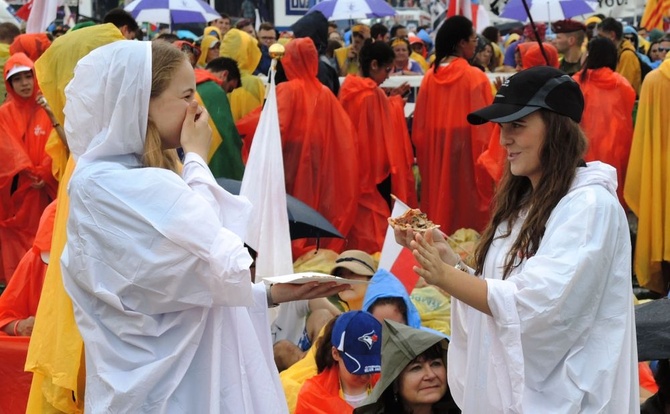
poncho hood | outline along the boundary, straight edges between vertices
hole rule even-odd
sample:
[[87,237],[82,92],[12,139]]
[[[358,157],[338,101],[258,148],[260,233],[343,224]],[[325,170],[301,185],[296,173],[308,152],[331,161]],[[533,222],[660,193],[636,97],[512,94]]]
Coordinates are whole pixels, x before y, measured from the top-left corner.
[[[20,105],[26,104],[31,107],[36,106],[35,99],[39,91],[37,81],[35,74],[34,65],[33,61],[24,53],[17,53],[12,55],[11,55],[5,64],[3,73],[3,77],[8,95]],[[10,81],[6,79],[9,72],[12,69],[17,66],[22,66],[29,67],[33,73],[33,92],[31,98],[22,98],[15,92],[11,85]]]
[[587,167],[582,167],[577,169],[577,173],[569,191],[569,193],[579,188],[591,185],[599,185],[605,188],[616,197],[617,181],[616,169],[610,165],[597,161],[587,163]]
[[374,413],[376,405],[383,393],[396,379],[409,362],[434,345],[441,342],[446,350],[448,346],[447,338],[436,333],[414,328],[388,320],[384,320],[382,334],[382,367],[381,378],[367,398],[354,413]]
[[232,29],[227,32],[222,41],[220,52],[221,57],[228,57],[235,60],[239,67],[240,71],[248,74],[253,73],[260,61],[261,57],[261,51],[256,40],[247,33],[237,29]]
[[294,23],[291,27],[292,32],[296,38],[302,38],[307,37],[311,38],[317,50],[319,55],[324,53],[328,43],[328,21],[322,13],[317,11],[307,14]]
[[10,47],[10,54],[25,53],[32,61],[36,61],[47,49],[51,44],[51,42],[45,33],[31,33],[27,34],[21,34],[15,38]]
[[[75,69],[73,78],[66,88],[65,93],[67,101],[64,108],[65,118],[65,130],[71,152],[76,159],[84,159],[89,161],[101,158],[129,155],[142,156],[147,129],[149,101],[151,90],[151,42],[119,41],[96,49],[80,60]],[[125,69],[132,66],[132,71]]]
[[521,55],[522,67],[525,69],[538,66],[550,66],[556,68],[558,68],[560,64],[557,49],[552,45],[548,43],[543,43],[542,46],[547,56],[548,63],[541,51],[540,46],[537,42],[520,43],[517,48]]
[[410,299],[409,295],[404,286],[396,276],[384,269],[379,269],[371,279],[366,291],[362,309],[369,312],[371,307],[377,299],[391,297],[399,297],[403,299],[407,308],[407,324],[412,327],[417,328],[421,328],[421,319],[418,311]]
[[281,60],[288,80],[302,79],[312,81],[316,84],[320,84],[317,78],[318,66],[318,54],[313,42],[310,38],[299,38],[293,40],[286,45],[284,58]]

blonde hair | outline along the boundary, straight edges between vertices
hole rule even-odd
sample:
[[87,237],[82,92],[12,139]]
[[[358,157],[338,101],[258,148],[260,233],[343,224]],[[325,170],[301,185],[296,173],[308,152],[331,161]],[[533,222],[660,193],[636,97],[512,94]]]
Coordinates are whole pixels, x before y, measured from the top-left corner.
[[[165,42],[152,42],[151,46],[152,50],[152,70],[151,99],[158,97],[166,90],[176,70],[186,58],[185,54],[169,43]],[[145,167],[151,167],[167,169],[179,173],[181,166],[177,153],[175,149],[163,149],[162,142],[155,123],[149,118],[142,162]]]

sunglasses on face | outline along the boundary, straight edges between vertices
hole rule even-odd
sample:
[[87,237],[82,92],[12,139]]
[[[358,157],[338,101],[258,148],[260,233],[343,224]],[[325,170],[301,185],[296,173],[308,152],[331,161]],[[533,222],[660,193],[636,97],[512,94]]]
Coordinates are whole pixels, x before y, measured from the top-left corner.
[[193,54],[195,56],[196,60],[200,57],[201,53],[201,52],[200,48],[187,42],[182,42],[179,47],[182,52],[189,53]]
[[670,51],[670,47],[659,47],[658,50],[658,52],[668,52]]

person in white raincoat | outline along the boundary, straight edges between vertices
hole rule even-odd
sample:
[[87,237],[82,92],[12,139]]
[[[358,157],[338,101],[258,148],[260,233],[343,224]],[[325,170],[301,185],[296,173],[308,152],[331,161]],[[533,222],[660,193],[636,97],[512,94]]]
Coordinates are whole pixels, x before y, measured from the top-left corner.
[[464,413],[639,413],[637,353],[631,280],[631,245],[626,216],[616,197],[616,170],[600,162],[585,164],[581,158],[587,145],[579,124],[585,103],[579,87],[570,77],[553,68],[537,67],[519,73],[508,79],[498,91],[493,104],[468,115],[469,123],[497,122],[501,127],[501,143],[509,155],[505,175],[497,191],[490,224],[483,234],[475,254],[475,269],[466,266],[448,246],[440,232],[434,231],[422,235],[399,229],[394,232],[398,241],[412,248],[420,266],[415,268],[418,274],[452,295],[452,335],[448,355],[448,379],[452,396]]
[[[86,413],[286,413],[288,408],[273,360],[267,309],[271,303],[332,294],[337,288],[327,284],[309,286],[275,285],[268,289],[251,283],[249,267],[252,261],[242,242],[251,207],[247,199],[229,194],[217,185],[205,162],[211,136],[207,112],[194,101],[195,77],[185,55],[168,43],[119,41],[96,49],[80,61],[66,90],[65,129],[77,165],[69,185],[70,207],[66,246],[62,259],[64,285],[73,302],[76,320],[85,344],[86,374]],[[180,166],[174,148],[181,146],[186,154],[180,178]]]

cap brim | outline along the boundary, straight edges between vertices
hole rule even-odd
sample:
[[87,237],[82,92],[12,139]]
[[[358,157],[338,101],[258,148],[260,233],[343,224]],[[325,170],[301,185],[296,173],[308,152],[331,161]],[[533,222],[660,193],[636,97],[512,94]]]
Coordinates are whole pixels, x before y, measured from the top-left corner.
[[375,274],[371,270],[362,264],[355,262],[340,262],[342,263],[337,263],[336,267],[332,268],[331,274],[335,276],[337,269],[343,268],[349,270],[353,273],[358,275],[371,277]]
[[[361,375],[377,373],[381,372],[381,355],[352,355],[340,350],[340,354],[347,370],[350,374],[357,375]],[[369,369],[366,373],[366,367],[373,367],[375,369]]]
[[540,109],[540,107],[501,103],[495,103],[467,115],[467,119],[470,124],[479,125],[489,122],[500,123],[511,122],[524,117]]
[[17,65],[10,69],[7,73],[5,80],[8,80],[13,76],[18,73],[32,71],[32,68],[25,66],[21,65]]

